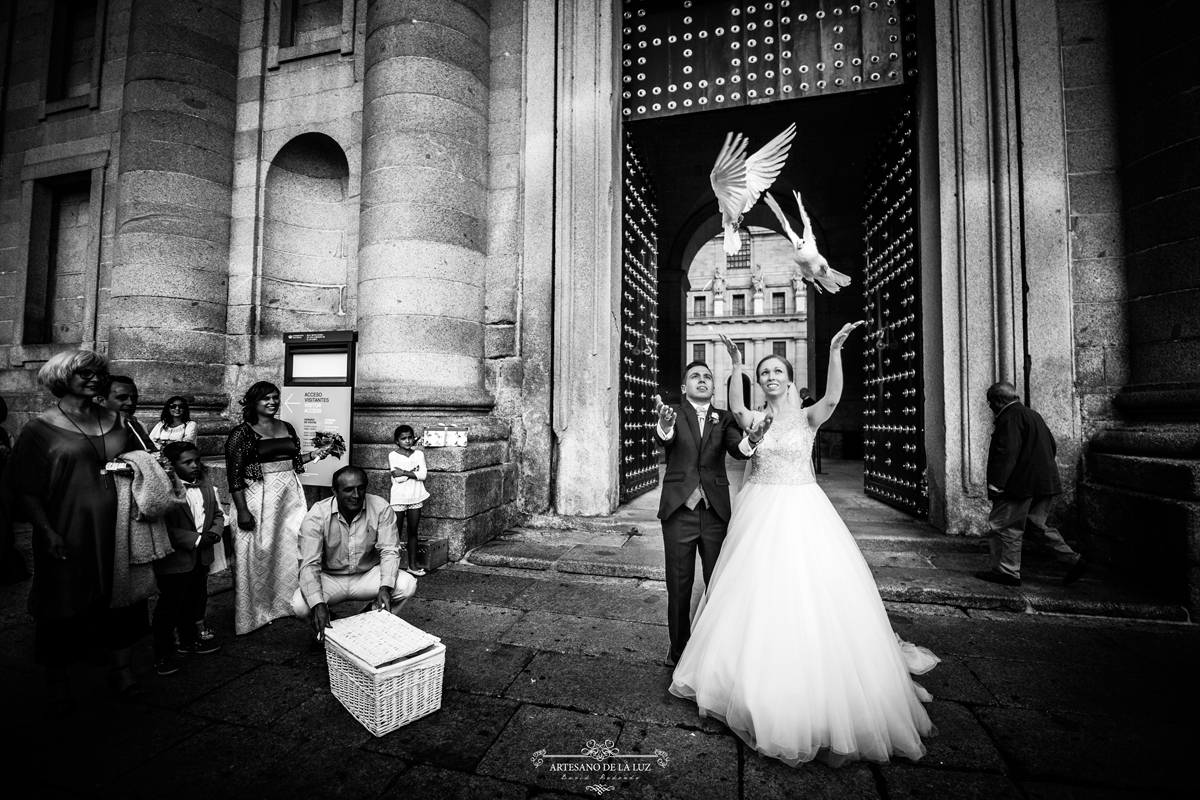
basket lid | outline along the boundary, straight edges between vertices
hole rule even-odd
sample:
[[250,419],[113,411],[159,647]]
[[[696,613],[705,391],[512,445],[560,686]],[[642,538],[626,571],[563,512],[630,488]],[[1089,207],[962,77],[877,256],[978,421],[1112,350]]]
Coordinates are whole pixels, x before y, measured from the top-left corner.
[[358,658],[374,667],[390,663],[427,648],[441,641],[438,637],[431,635],[386,611],[364,613],[332,622],[332,629],[326,631],[327,638]]

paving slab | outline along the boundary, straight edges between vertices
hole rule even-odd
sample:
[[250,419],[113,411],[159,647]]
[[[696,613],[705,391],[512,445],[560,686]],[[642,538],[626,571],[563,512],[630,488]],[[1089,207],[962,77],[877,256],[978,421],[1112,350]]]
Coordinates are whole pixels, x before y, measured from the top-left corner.
[[706,733],[650,724],[626,722],[615,744],[623,755],[652,755],[659,751],[665,752],[670,759],[664,767],[655,760],[641,760],[649,769],[632,777],[615,777],[605,783],[618,789],[610,794],[615,798],[671,798],[717,800],[736,800],[739,796],[738,740],[731,735]]
[[[418,765],[404,773],[388,791],[382,795],[381,800],[413,800],[417,798],[436,798],[440,800],[525,800],[527,791],[524,785],[423,765]],[[539,795],[539,800],[551,795]]]
[[1018,784],[1025,793],[1028,800],[1151,800],[1151,798],[1161,798],[1162,794],[1122,789],[1116,789],[1104,787],[1069,785],[1036,781],[1018,781]]
[[214,654],[182,658],[180,672],[169,676],[160,676],[150,670],[138,676],[145,690],[145,695],[141,702],[172,708],[180,708],[197,699],[224,686],[233,680],[258,667],[260,662],[232,657],[219,652]]
[[250,798],[373,798],[378,796],[406,770],[408,765],[394,758],[335,743],[325,743],[316,747],[304,745],[289,758],[278,761],[273,770],[253,781],[248,781],[240,785],[239,796]]
[[545,580],[537,582],[517,598],[516,603],[522,608],[533,610],[551,610],[561,613],[595,616],[604,618],[663,624],[667,617],[667,596],[664,583],[651,588],[643,586],[613,586],[597,585],[582,593],[577,583],[559,580]]
[[891,765],[881,769],[889,800],[971,800],[1024,800],[1021,792],[1011,779],[1003,775],[939,770],[900,765]]
[[567,710],[526,705],[519,709],[496,742],[488,751],[475,772],[479,774],[513,782],[536,786],[540,789],[575,794],[584,794],[583,782],[565,779],[574,777],[571,773],[551,771],[551,767],[562,760],[543,758],[540,765],[534,764],[534,754],[540,751],[545,755],[578,755],[589,741],[602,742],[619,739],[622,723],[615,718],[586,714]]
[[373,736],[343,705],[330,691],[316,692],[307,700],[279,717],[270,728],[273,733],[322,747],[335,746],[358,747],[372,740]]
[[555,562],[575,545],[571,544],[557,544],[493,541],[471,550],[465,559],[474,565],[511,567],[534,570],[545,570],[552,569]]
[[1183,793],[1194,791],[1195,777],[1192,759],[1195,753],[1195,725],[1177,725],[1149,720],[1090,716],[1065,712],[1049,713],[1025,709],[981,708],[976,712],[980,721],[992,734],[1002,753],[1025,777],[1090,785],[1164,790]]
[[446,648],[446,661],[443,679],[443,689],[464,691],[482,695],[501,696],[535,654],[536,650],[519,646],[494,642],[484,642],[453,637],[443,637],[442,642]]
[[914,676],[914,680],[931,693],[935,699],[975,705],[998,705],[997,700],[990,690],[971,671],[967,664],[961,658],[953,656],[941,656],[942,660],[932,671],[922,675]]
[[1027,604],[1017,589],[980,581],[968,573],[940,570],[882,567],[871,567],[881,596],[885,600],[898,602],[943,603],[974,608],[999,609],[1010,611],[1025,611]]
[[382,737],[374,738],[365,745],[365,749],[413,762],[419,762],[469,772],[473,770],[498,737],[521,704],[517,702],[452,691],[443,691],[441,708]]
[[661,554],[643,549],[622,547],[617,548],[586,545],[576,545],[556,562],[556,569],[563,572],[570,572],[632,578],[646,578],[660,580],[665,580],[665,567]]
[[537,654],[505,692],[506,697],[540,705],[549,705],[636,721],[696,728],[715,733],[723,733],[727,729],[717,721],[699,716],[696,705],[670,694],[668,690],[673,669],[665,664],[638,664],[591,656],[542,652]]
[[157,755],[111,785],[112,796],[153,800],[168,798],[235,798],[256,796],[242,790],[274,774],[278,765],[311,756],[310,748],[300,742],[256,729],[217,723],[164,752]]
[[926,709],[939,734],[923,739],[928,753],[918,762],[921,766],[950,768],[978,772],[1004,772],[1006,766],[1000,753],[993,743],[987,731],[982,727],[969,709],[957,703],[936,701],[926,705]]
[[1002,707],[1025,708],[1110,716],[1133,717],[1182,722],[1194,712],[1179,702],[1178,685],[1163,681],[1159,671],[1149,666],[1116,671],[1109,667],[1097,667],[1074,664],[1058,664],[1050,668],[1035,662],[977,658],[967,658],[971,670],[996,697]]
[[820,762],[811,762],[795,768],[753,752],[745,752],[743,769],[744,797],[759,800],[876,800],[880,797],[877,789],[876,778],[867,764],[850,764],[836,769]]
[[296,680],[299,671],[294,668],[271,664],[263,665],[183,707],[189,713],[232,724],[248,726],[266,726],[309,700],[319,690],[306,682]]
[[[223,644],[221,652],[233,656],[266,662],[283,663],[307,651],[309,641],[312,637],[310,628],[306,622],[293,617],[280,618],[248,634],[236,636],[232,633],[232,602],[226,612],[219,609],[215,612],[209,611],[210,626],[215,630]],[[339,610],[347,615],[353,609],[343,606],[334,610],[336,617]],[[228,617],[229,623],[212,622],[214,618]]]
[[666,625],[654,625],[530,610],[519,622],[503,634],[501,641],[540,650],[569,653],[581,653],[632,661],[659,663],[666,657],[669,647],[669,637]]
[[403,619],[426,632],[439,637],[447,636],[486,641],[496,641],[519,620],[523,612],[515,609],[476,604],[462,601],[438,600],[429,600],[417,597],[411,600],[405,605],[401,615]]
[[998,614],[985,618],[976,617],[972,610],[972,619],[966,620],[912,615],[911,624],[898,631],[905,639],[927,647],[940,656],[953,655],[1090,665],[1128,662],[1129,653],[1106,635],[1107,625],[1100,621],[1047,617],[1030,614]]
[[[94,797],[103,794],[103,788],[138,766],[208,727],[210,723],[193,717],[150,707],[125,705],[106,695],[96,695],[79,704],[77,713],[67,722],[47,719],[39,713],[10,717],[23,720],[20,735],[5,737],[12,743],[6,749],[5,762],[18,771],[29,759],[46,764],[45,755],[52,755],[53,768],[47,769],[42,776],[52,786]],[[6,718],[13,709],[7,703]]]
[[511,606],[513,599],[537,582],[533,577],[511,577],[465,570],[454,565],[449,565],[418,579],[416,596],[425,599],[453,600],[494,605]]
[[1193,672],[1200,661],[1200,625],[1169,625],[1149,626],[1133,623],[1122,625],[1113,625],[1106,628],[1104,632],[1106,639],[1125,651],[1132,653],[1161,668],[1174,672]]

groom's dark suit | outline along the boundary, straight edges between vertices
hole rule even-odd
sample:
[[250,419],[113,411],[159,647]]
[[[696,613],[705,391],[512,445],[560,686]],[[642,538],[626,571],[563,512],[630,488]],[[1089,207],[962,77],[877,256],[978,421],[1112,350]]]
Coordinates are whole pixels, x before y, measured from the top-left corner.
[[[667,465],[662,487],[659,514],[664,536],[669,629],[672,661],[678,661],[690,636],[689,613],[697,546],[701,556],[703,578],[707,585],[718,558],[731,511],[729,484],[725,466],[725,453],[739,459],[749,458],[738,448],[744,434],[730,411],[708,407],[702,433],[697,408],[685,399],[681,404],[672,404],[676,417],[672,435],[665,440],[657,424],[654,432],[666,449]],[[703,496],[697,502],[697,491]]]

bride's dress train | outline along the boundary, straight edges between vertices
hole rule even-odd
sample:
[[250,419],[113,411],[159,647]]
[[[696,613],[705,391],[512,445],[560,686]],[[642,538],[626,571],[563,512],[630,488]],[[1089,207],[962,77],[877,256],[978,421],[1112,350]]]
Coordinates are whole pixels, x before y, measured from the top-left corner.
[[671,693],[697,701],[701,714],[718,718],[752,747],[793,766],[818,757],[835,764],[856,758],[885,763],[895,753],[916,760],[927,752],[920,738],[936,733],[921,702],[932,699],[909,675],[931,671],[940,659],[928,650],[901,641],[892,629],[871,573],[847,527],[814,479],[809,455],[815,433],[803,412],[777,417],[750,464],[745,485],[735,499],[726,541],[696,616],[688,644],[674,672]]

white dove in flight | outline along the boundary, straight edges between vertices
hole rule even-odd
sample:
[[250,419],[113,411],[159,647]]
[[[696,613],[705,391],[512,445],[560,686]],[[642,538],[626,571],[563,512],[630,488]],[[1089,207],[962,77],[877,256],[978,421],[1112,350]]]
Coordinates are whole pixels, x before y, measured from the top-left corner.
[[721,211],[724,231],[724,250],[727,255],[736,255],[742,247],[738,230],[743,217],[773,183],[785,163],[796,128],[794,122],[782,133],[748,158],[744,155],[749,141],[740,134],[728,133],[710,176],[710,181]]
[[799,214],[806,230],[803,239],[794,232],[778,204],[768,191],[765,200],[781,224],[794,249],[793,257],[803,278],[811,282],[819,291],[823,288],[831,293],[837,293],[841,287],[850,285],[851,281],[850,277],[831,268],[826,260],[818,251],[813,227],[803,205],[799,192],[793,192],[799,209]]

